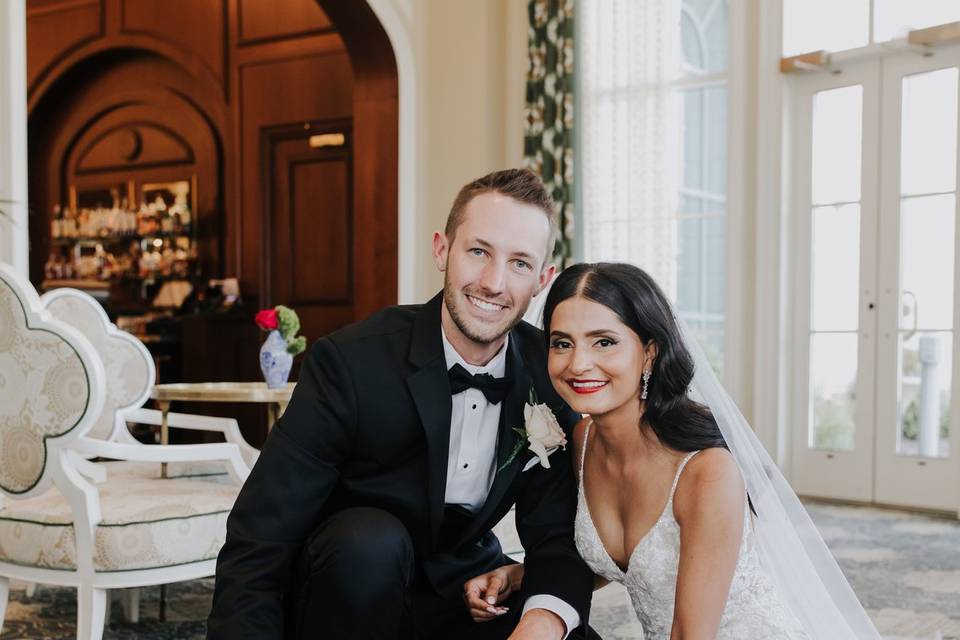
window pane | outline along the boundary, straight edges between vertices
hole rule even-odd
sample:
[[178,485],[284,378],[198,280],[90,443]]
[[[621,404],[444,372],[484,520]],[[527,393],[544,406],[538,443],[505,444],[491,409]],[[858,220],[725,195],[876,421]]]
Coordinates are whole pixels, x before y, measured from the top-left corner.
[[702,303],[700,294],[702,266],[701,236],[703,220],[699,218],[687,218],[679,220],[679,252],[677,306],[679,311],[697,313],[701,310]]
[[725,71],[727,67],[727,0],[683,0],[682,5],[680,37],[683,56],[684,72],[688,74],[715,73]]
[[874,41],[881,42],[906,36],[909,31],[960,20],[960,3],[953,0],[875,0],[874,19],[875,28]]
[[789,56],[817,50],[838,51],[867,45],[869,37],[869,0],[783,0],[783,56]]
[[952,366],[952,332],[947,332],[901,335],[899,402],[899,426],[897,442],[897,453],[904,455],[915,455],[927,457],[947,457],[949,453],[949,439]]
[[681,92],[684,108],[683,153],[682,161],[683,169],[683,186],[698,190],[704,190],[703,150],[704,146],[704,89],[695,89]]
[[901,204],[901,328],[906,329],[918,328],[922,330],[948,330],[953,328],[954,250],[955,195],[949,194],[905,199]]
[[680,313],[681,317],[702,349],[716,375],[722,379],[724,363],[724,329],[722,321],[703,321]]
[[702,151],[704,168],[704,188],[709,192],[722,196],[726,191],[726,170],[727,100],[727,87],[712,87],[704,91],[704,147]]
[[808,446],[818,449],[841,450],[852,450],[854,445],[856,398],[857,350],[857,333],[823,333],[811,335],[811,378],[810,382],[812,410]]
[[812,330],[817,331],[856,331],[858,327],[859,287],[860,206],[855,204],[836,207],[820,207],[813,210],[812,226],[813,230],[812,255]]
[[904,195],[952,191],[956,181],[958,68],[952,67],[935,71],[908,76],[903,79],[901,153],[901,190]]
[[704,69],[706,56],[705,43],[692,16],[689,12],[684,11],[681,16],[681,41],[683,56],[683,61],[686,67],[686,71],[693,73],[699,73]]
[[725,219],[721,217],[709,217],[704,220],[704,250],[705,254],[704,258],[706,269],[702,276],[705,282],[705,312],[722,316],[724,312],[725,256]]
[[812,198],[814,206],[845,202],[856,202],[860,200],[861,179],[862,106],[863,92],[861,84],[817,93],[813,99],[812,178]]

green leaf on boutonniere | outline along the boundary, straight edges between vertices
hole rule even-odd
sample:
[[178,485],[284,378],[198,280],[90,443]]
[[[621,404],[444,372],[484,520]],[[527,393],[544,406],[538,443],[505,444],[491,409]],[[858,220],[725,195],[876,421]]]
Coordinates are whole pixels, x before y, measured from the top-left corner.
[[513,462],[516,457],[524,447],[527,436],[525,429],[521,428],[513,428],[513,430],[519,434],[520,438],[515,445],[507,459],[497,470],[497,474],[502,471]]

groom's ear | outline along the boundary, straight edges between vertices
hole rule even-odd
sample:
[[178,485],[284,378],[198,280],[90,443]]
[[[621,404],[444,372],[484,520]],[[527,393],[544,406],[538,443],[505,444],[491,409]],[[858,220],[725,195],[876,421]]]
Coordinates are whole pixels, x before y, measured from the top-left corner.
[[447,260],[449,248],[449,244],[446,235],[440,232],[435,232],[433,236],[433,248],[432,252],[434,261],[437,268],[440,272],[444,272],[446,269]]
[[535,295],[539,295],[549,284],[552,280],[556,272],[556,265],[550,261],[541,271],[538,281],[538,289]]

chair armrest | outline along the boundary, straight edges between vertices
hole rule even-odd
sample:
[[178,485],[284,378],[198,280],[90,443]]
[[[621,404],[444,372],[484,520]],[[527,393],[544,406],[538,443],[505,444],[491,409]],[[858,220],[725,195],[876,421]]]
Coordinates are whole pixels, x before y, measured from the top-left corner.
[[[259,450],[250,445],[244,438],[235,419],[231,418],[168,412],[168,428],[174,428],[223,433],[225,440],[238,446],[248,466],[252,466],[259,456]],[[156,426],[160,426],[162,421],[162,414],[159,410],[140,408],[123,413],[122,420]]]
[[249,474],[250,468],[244,460],[239,447],[232,443],[220,443],[177,445],[152,445],[116,443],[84,437],[80,437],[70,444],[70,448],[81,453],[117,460],[148,462],[188,462],[222,460],[229,463],[228,470],[235,480],[242,483]]

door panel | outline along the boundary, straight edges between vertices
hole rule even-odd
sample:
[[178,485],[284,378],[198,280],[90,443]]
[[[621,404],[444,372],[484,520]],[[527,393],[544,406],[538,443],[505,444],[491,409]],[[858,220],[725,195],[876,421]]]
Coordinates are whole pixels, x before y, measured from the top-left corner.
[[879,275],[883,283],[878,354],[875,502],[911,507],[956,511],[960,505],[960,476],[956,451],[957,394],[951,392],[955,379],[956,345],[952,335],[958,313],[954,305],[956,285],[957,135],[960,47],[935,48],[928,57],[901,54],[884,60],[882,101],[883,165],[880,253],[887,258],[880,261]]
[[799,494],[862,501],[872,500],[874,467],[873,408],[875,321],[876,154],[868,131],[876,125],[878,115],[875,104],[866,98],[878,88],[878,71],[875,64],[852,65],[839,75],[816,74],[799,80],[794,87],[796,159],[796,185],[793,202],[796,243],[795,308],[804,312],[793,314],[795,325],[794,353],[797,364],[793,388],[793,483]]
[[[354,211],[351,200],[352,168],[351,139],[348,122],[332,123],[315,123],[308,129],[302,126],[268,130],[264,137],[264,152],[269,162],[264,233],[264,244],[266,280],[264,284],[264,306],[286,305],[296,310],[301,320],[302,332],[310,342],[353,321],[356,283],[354,277]],[[327,144],[330,139],[321,136],[325,133],[342,134],[342,144]]]

